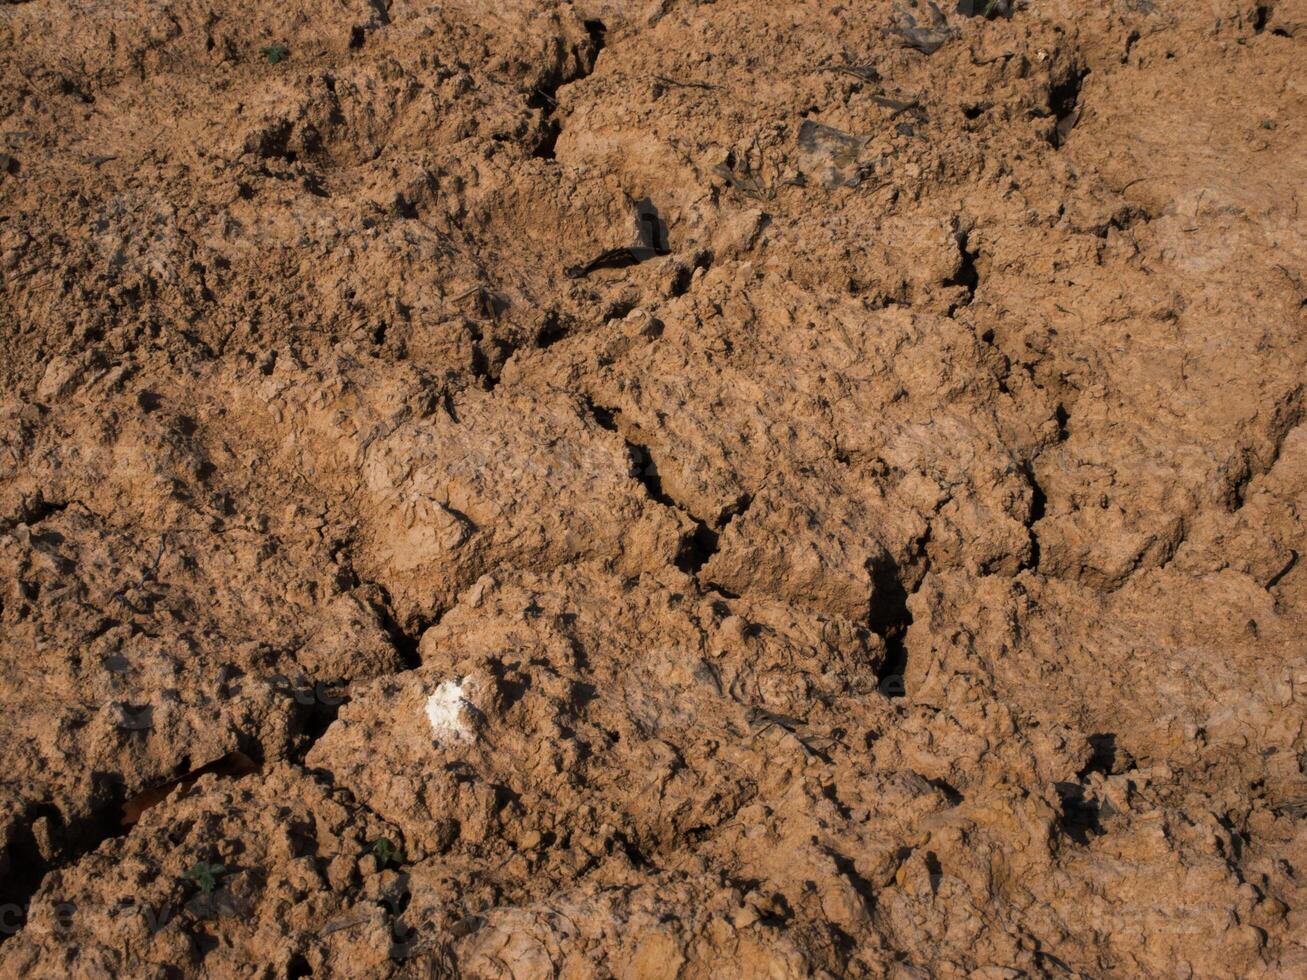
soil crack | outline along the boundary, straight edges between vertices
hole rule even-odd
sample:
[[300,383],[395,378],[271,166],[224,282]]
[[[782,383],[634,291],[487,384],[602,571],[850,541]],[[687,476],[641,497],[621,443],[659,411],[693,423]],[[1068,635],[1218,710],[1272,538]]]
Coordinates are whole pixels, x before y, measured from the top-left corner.
[[641,483],[650,499],[685,515],[693,523],[693,530],[683,538],[675,562],[677,568],[695,577],[717,552],[720,546],[720,535],[735,518],[746,512],[752,503],[752,495],[744,492],[736,501],[724,508],[715,521],[708,521],[695,514],[689,507],[666,492],[658,466],[649,447],[638,442],[618,422],[619,411],[587,400],[586,405],[589,412],[600,427],[623,436],[630,463],[630,475]]
[[1089,68],[1074,66],[1061,79],[1051,86],[1049,97],[1049,109],[1056,121],[1049,138],[1054,148],[1061,148],[1067,141],[1072,130],[1078,122],[1082,112],[1080,98],[1084,80],[1089,73]]
[[532,151],[532,156],[540,159],[555,160],[557,141],[562,131],[562,123],[558,116],[558,92],[563,86],[583,79],[592,73],[600,53],[605,46],[607,27],[601,20],[591,19],[583,22],[589,38],[586,51],[580,60],[578,70],[570,73],[557,68],[533,89],[527,100],[527,104],[530,108],[542,110],[540,137]]

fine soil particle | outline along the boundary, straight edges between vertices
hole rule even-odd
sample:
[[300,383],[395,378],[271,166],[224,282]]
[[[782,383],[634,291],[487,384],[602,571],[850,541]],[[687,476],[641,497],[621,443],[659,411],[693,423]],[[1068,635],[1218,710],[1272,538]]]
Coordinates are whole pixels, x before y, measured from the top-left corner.
[[843,3],[663,0],[27,2],[0,6],[0,739],[0,977],[1307,976],[1307,426],[1307,98],[1300,80],[1307,5],[1164,0]]

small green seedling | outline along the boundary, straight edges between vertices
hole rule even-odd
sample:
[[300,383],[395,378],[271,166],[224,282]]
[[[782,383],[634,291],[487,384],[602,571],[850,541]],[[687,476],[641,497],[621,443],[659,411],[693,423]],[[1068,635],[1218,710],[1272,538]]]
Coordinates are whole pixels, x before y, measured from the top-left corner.
[[388,838],[379,838],[371,844],[370,851],[377,860],[379,866],[383,868],[387,865],[392,863],[398,865],[402,859],[398,848]]
[[283,45],[279,44],[272,44],[261,48],[260,51],[267,59],[269,63],[274,65],[278,63],[289,55],[289,49]]
[[219,880],[228,870],[222,865],[211,865],[204,862],[199,862],[186,872],[183,877],[196,885],[203,894],[208,895],[213,893],[217,886]]

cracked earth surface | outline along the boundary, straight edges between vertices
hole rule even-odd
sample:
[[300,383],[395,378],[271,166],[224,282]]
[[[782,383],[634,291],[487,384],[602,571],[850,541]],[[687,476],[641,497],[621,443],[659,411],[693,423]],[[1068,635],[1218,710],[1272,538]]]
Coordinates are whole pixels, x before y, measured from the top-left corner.
[[0,975],[41,977],[1298,977],[1307,971],[1307,432],[1303,425],[1307,352],[1307,4],[1303,0],[892,2],[337,0],[33,0],[0,6],[0,718]]

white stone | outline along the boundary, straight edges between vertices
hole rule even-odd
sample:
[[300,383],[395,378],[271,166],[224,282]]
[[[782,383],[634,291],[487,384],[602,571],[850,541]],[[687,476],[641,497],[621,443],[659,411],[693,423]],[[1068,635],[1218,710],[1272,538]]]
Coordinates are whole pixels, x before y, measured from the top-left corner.
[[472,706],[465,697],[464,680],[446,681],[440,684],[426,702],[425,711],[437,740],[443,742],[452,740],[470,743],[475,740],[475,733],[469,718],[469,712]]

